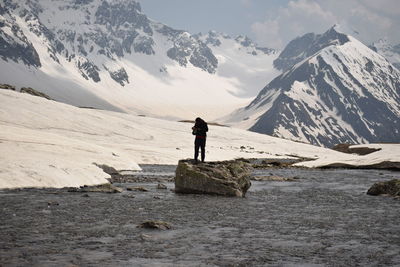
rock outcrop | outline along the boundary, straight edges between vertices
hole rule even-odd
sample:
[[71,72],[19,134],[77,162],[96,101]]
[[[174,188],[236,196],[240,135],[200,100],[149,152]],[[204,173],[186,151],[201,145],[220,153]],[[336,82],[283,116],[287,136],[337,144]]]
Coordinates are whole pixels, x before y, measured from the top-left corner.
[[382,149],[380,148],[359,147],[351,147],[351,145],[349,144],[337,144],[339,145],[335,145],[332,149],[337,151],[350,154],[367,155],[377,151],[379,151]]
[[382,182],[375,183],[367,192],[368,195],[388,195],[396,197],[400,197],[400,179],[393,179],[393,180]]
[[15,91],[16,88],[14,88],[16,87],[8,84],[0,84],[0,89],[10,90]]
[[201,163],[195,164],[195,162],[191,160],[180,160],[176,169],[175,184],[175,193],[182,193],[213,194],[218,195],[244,197],[251,185],[250,178],[251,164],[238,160]]
[[22,93],[26,93],[31,95],[40,97],[50,100],[52,100],[49,96],[45,94],[30,87],[22,87],[20,91]]

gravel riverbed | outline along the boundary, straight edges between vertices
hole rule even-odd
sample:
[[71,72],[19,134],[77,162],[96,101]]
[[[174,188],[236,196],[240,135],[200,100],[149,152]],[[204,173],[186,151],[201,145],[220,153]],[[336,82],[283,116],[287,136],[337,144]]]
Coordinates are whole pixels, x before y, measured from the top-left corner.
[[[342,169],[314,170],[292,168],[255,170],[254,176],[271,175],[299,178],[292,181],[252,181],[252,185],[245,198],[233,198],[203,195],[183,195],[172,192],[174,185],[171,181],[176,166],[160,165],[143,165],[143,172],[126,174],[131,179],[123,179],[113,185],[126,189],[121,193],[112,194],[100,193],[72,193],[64,189],[40,189],[0,190],[0,266],[302,266],[400,266],[400,200],[389,197],[366,195],[366,191],[375,182],[399,178],[399,172],[376,170],[354,170]],[[147,220],[160,220],[173,225],[171,230],[153,230],[136,227]],[[134,186],[147,188],[148,192],[125,190]],[[168,189],[158,189],[157,185],[162,181]]]

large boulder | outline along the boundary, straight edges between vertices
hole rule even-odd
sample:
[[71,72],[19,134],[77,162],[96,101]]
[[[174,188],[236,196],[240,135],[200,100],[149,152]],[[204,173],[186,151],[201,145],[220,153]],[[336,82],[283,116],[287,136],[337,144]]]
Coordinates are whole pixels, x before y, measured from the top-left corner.
[[250,179],[251,171],[251,164],[238,160],[201,163],[197,163],[191,160],[180,160],[176,169],[175,184],[175,193],[186,193],[209,194],[243,197],[251,185]]
[[393,180],[382,182],[375,183],[367,192],[367,194],[372,195],[388,195],[396,197],[400,197],[400,179],[393,179]]

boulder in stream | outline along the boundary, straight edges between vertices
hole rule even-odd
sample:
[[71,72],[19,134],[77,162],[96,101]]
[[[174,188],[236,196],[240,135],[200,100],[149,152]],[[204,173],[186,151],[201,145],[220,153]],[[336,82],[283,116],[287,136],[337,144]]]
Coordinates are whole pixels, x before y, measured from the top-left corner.
[[400,197],[400,179],[393,179],[393,180],[382,182],[375,183],[367,192],[368,195],[388,195],[396,197]]
[[166,230],[171,229],[171,225],[169,223],[161,221],[148,221],[144,222],[137,226],[140,228],[153,229]]
[[133,186],[135,187],[128,187],[127,190],[130,191],[137,191],[144,192],[148,192],[149,190],[143,187]]
[[243,161],[237,160],[200,163],[197,163],[192,160],[180,160],[176,169],[175,184],[175,193],[182,193],[211,194],[218,195],[244,197],[251,184],[250,180],[251,170],[251,165]]

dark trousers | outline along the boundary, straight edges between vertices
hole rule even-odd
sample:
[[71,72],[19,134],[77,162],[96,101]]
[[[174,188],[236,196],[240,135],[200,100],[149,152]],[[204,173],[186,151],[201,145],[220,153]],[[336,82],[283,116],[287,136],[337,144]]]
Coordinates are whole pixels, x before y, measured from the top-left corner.
[[199,147],[201,150],[201,161],[203,162],[205,159],[205,152],[206,138],[200,138],[196,137],[195,142],[195,152],[194,157],[197,162],[199,151]]

